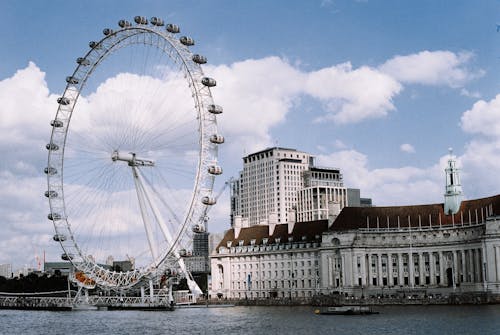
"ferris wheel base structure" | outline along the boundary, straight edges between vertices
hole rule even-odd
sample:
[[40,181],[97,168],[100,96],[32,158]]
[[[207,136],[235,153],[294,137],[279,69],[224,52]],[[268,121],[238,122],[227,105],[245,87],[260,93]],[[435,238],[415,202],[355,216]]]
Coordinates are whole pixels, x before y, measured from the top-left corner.
[[[178,251],[191,248],[193,234],[205,230],[204,221],[208,208],[217,202],[212,193],[214,179],[223,172],[218,163],[218,146],[226,141],[217,128],[217,119],[224,109],[214,103],[210,89],[217,85],[216,80],[204,75],[200,65],[207,63],[207,57],[190,52],[195,40],[187,36],[177,37],[179,26],[165,23],[161,18],[136,16],[133,23],[120,19],[117,29],[105,28],[102,40],[89,42],[89,51],[83,56],[76,58],[77,68],[67,78],[65,92],[57,99],[58,107],[56,116],[50,123],[52,131],[48,145],[48,161],[45,170],[48,188],[44,196],[48,198],[50,211],[47,217],[53,224],[55,231],[53,238],[63,248],[62,259],[72,262],[77,272],[80,284],[120,290],[156,280],[167,274],[173,275],[176,270],[184,275],[193,294],[202,294]],[[122,271],[105,265],[114,254],[130,260],[134,267],[128,271]]]

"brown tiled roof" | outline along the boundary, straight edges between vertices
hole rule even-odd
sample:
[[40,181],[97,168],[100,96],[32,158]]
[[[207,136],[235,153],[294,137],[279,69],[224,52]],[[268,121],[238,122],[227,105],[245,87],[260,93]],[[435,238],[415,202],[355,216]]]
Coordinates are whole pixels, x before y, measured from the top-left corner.
[[271,237],[269,234],[269,227],[266,225],[257,225],[246,228],[241,228],[238,238],[235,238],[235,233],[234,229],[226,230],[224,237],[217,247],[217,249],[221,246],[227,247],[227,242],[231,241],[233,246],[238,246],[240,240],[243,240],[243,245],[251,245],[250,240],[255,239],[255,245],[263,244],[262,243],[263,238],[268,238],[268,244],[275,243],[276,239],[280,237],[280,243],[284,243],[288,242],[289,237],[293,237],[293,242],[301,242],[304,235],[306,237],[304,242],[320,241],[322,233],[327,231],[328,227],[328,220],[317,220],[319,221],[301,222],[295,223],[292,234],[288,234],[288,224],[277,224]]
[[380,228],[398,228],[398,217],[399,219],[399,227],[425,227],[442,225],[461,224],[465,225],[479,223],[488,216],[493,215],[500,215],[500,194],[492,197],[463,201],[457,214],[453,215],[444,215],[444,204],[437,204],[410,206],[378,207],[344,207],[330,229],[330,230],[337,231],[351,230],[361,228],[377,228],[377,221]]

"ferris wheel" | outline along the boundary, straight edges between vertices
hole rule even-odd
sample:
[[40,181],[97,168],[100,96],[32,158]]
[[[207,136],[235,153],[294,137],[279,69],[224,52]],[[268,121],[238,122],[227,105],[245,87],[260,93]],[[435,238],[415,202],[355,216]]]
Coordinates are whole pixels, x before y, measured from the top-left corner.
[[218,146],[225,141],[217,130],[217,115],[222,113],[222,108],[213,102],[210,88],[216,86],[216,80],[204,75],[200,65],[208,62],[204,56],[192,53],[189,48],[194,45],[194,40],[186,36],[179,37],[180,28],[174,24],[166,24],[161,18],[136,16],[133,23],[120,19],[117,29],[104,29],[102,39],[89,42],[90,49],[84,56],[76,59],[77,65],[72,75],[66,78],[67,85],[62,96],[57,99],[58,105],[56,116],[51,122],[52,130],[48,149],[48,164],[46,169],[48,188],[44,195],[49,199],[50,211],[48,216],[55,228],[53,239],[63,247],[62,259],[71,261],[85,281],[109,288],[131,287],[145,278],[151,278],[175,263],[186,273],[185,266],[179,254],[181,250],[190,250],[193,234],[204,231],[203,220],[208,207],[214,205],[216,200],[212,195],[214,178],[223,172],[217,161]]

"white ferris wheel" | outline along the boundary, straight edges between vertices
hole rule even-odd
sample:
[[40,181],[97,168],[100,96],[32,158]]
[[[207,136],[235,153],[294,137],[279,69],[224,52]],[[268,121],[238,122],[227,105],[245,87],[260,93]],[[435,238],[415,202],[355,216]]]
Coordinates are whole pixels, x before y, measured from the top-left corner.
[[[214,103],[209,89],[217,84],[214,79],[204,76],[200,65],[206,63],[206,58],[188,50],[195,43],[191,37],[179,36],[180,28],[155,17],[149,19],[137,16],[132,23],[121,19],[116,29],[104,29],[104,38],[89,43],[90,48],[84,56],[78,58],[75,72],[66,78],[67,85],[63,95],[59,98],[56,116],[51,122],[52,130],[48,149],[48,164],[46,169],[48,188],[44,195],[49,199],[50,211],[48,216],[55,228],[54,240],[60,243],[63,250],[62,259],[71,261],[85,281],[109,288],[124,288],[133,286],[144,279],[153,277],[175,264],[186,273],[180,252],[191,249],[193,234],[203,231],[205,212],[217,201],[212,195],[214,178],[223,172],[217,161],[217,147],[225,141],[218,131],[216,117],[223,109]],[[134,267],[127,270],[110,267],[112,260],[130,260]]]

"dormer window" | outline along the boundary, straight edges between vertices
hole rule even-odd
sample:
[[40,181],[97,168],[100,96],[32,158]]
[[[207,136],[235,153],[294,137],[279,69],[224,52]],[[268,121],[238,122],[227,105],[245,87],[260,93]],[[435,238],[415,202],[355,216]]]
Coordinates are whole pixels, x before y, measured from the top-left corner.
[[279,244],[281,239],[279,238],[281,237],[277,237],[276,239],[275,237],[275,241],[278,245]]
[[302,236],[302,241],[306,241],[307,240],[307,236]]
[[293,236],[289,236],[291,237],[288,237],[288,242],[293,242]]
[[244,240],[239,240],[238,244],[239,246],[243,246],[244,244]]
[[227,241],[227,247],[230,248],[231,248],[232,244],[232,241]]
[[251,245],[254,246],[256,241],[255,239],[251,239],[250,242]]
[[262,242],[265,246],[268,242],[268,238],[263,238],[262,241]]

